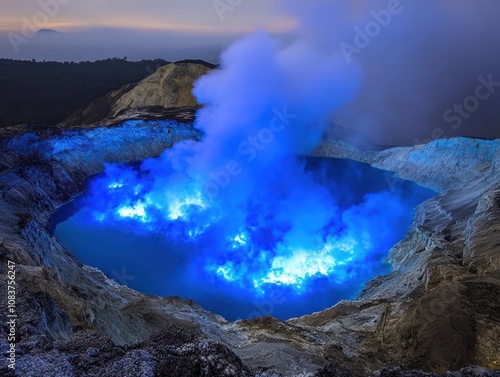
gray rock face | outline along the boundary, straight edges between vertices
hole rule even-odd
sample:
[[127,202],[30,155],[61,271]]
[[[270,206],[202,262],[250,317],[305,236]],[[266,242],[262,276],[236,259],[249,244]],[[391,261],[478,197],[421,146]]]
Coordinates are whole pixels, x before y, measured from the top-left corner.
[[192,93],[193,85],[201,76],[205,75],[212,69],[205,65],[185,62],[186,63],[172,63],[159,68],[156,72],[142,81],[132,89],[118,98],[112,109],[112,116],[116,116],[124,110],[147,106],[160,106],[166,108],[192,106],[196,106],[197,102]]
[[[334,157],[348,154],[357,160],[366,162],[438,191],[439,195],[419,205],[414,223],[406,238],[391,250],[390,257],[394,270],[390,275],[376,279],[368,284],[358,301],[363,304],[374,302],[364,312],[375,321],[373,329],[379,335],[366,344],[383,353],[387,363],[410,367],[444,372],[448,369],[458,369],[468,364],[482,364],[498,370],[500,361],[500,245],[498,241],[500,184],[498,165],[500,157],[500,140],[493,141],[458,138],[436,141],[426,145],[409,148],[395,148],[376,153],[367,153],[338,146],[336,142],[326,141],[314,153],[318,155]],[[376,308],[380,314],[378,320],[369,314]],[[313,318],[303,318],[295,322],[311,321]]]
[[187,107],[196,107],[198,104],[192,93],[194,83],[202,76],[211,71],[215,67],[207,63],[185,62],[179,62],[166,65],[157,69],[157,71],[137,84],[128,84],[91,103],[85,108],[76,112],[58,125],[62,128],[69,128],[85,124],[103,123],[103,121],[125,115],[128,112],[143,108],[168,109]]
[[[0,143],[0,280],[5,288],[7,259],[16,262],[17,309],[22,315],[17,324],[17,374],[24,376],[360,376],[431,376],[453,370],[460,371],[447,376],[495,376],[494,370],[500,369],[500,243],[498,239],[500,227],[500,141],[453,139],[410,148],[397,148],[376,152],[364,152],[344,143],[327,141],[313,153],[319,156],[349,158],[369,163],[436,190],[438,195],[419,206],[410,233],[389,252],[394,272],[369,282],[358,300],[341,302],[327,310],[284,322],[268,317],[232,323],[188,300],[143,295],[117,283],[95,268],[83,265],[58,243],[47,228],[49,218],[56,208],[78,195],[86,178],[101,171],[104,163],[135,161],[157,155],[177,141],[201,136],[188,122],[150,120],[98,127],[75,128],[70,131],[45,131],[38,134],[18,134],[13,130]],[[6,327],[0,326],[0,347],[4,355],[8,349]],[[12,375],[3,357],[0,361],[0,375]],[[6,308],[6,289],[0,292],[1,307]],[[1,323],[6,323],[6,310],[1,310]]]

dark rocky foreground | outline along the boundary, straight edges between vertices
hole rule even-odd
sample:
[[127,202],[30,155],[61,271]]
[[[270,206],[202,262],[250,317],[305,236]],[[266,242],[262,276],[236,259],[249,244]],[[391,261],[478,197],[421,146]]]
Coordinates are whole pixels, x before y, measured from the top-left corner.
[[15,375],[7,366],[7,266],[9,260],[16,263],[17,356],[15,376],[360,376],[500,376],[492,370],[500,370],[500,142],[459,138],[408,148],[398,148],[377,152],[364,152],[340,142],[326,141],[313,153],[320,156],[349,158],[366,162],[438,191],[438,195],[419,206],[411,231],[389,254],[394,271],[369,283],[358,300],[342,302],[327,310],[284,322],[268,317],[231,323],[190,301],[144,295],[120,285],[92,267],[82,265],[48,232],[48,220],[56,208],[79,194],[87,177],[102,171],[105,163],[137,161],[156,155],[179,140],[200,137],[188,122],[150,120],[98,127],[47,130],[26,134],[27,129],[5,130],[0,146],[0,275],[1,282],[0,376]]

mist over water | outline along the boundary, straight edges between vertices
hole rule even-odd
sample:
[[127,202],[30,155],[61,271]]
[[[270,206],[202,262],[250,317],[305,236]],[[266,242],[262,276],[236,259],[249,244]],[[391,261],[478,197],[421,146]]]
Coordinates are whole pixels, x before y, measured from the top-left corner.
[[[334,212],[329,214],[332,224],[319,235],[317,249],[301,249],[301,242],[308,240],[311,236],[296,234],[296,247],[284,252],[277,237],[286,232],[286,218],[278,228],[267,213],[261,217],[263,203],[248,210],[247,217],[252,225],[246,233],[228,233],[228,225],[237,218],[230,213],[224,213],[206,228],[201,227],[201,214],[191,214],[189,221],[183,217],[166,219],[160,214],[145,220],[141,207],[125,201],[133,197],[139,188],[116,179],[111,171],[128,171],[131,175],[119,174],[130,183],[138,183],[133,177],[142,176],[142,185],[147,180],[139,165],[109,166],[108,172],[92,179],[85,194],[79,199],[58,211],[53,220],[57,223],[54,233],[82,262],[100,268],[113,279],[145,293],[193,299],[207,309],[222,315],[231,320],[267,315],[285,319],[325,309],[342,299],[351,299],[357,296],[365,283],[376,276],[388,273],[391,267],[385,262],[387,252],[407,231],[413,218],[414,207],[434,193],[408,182],[399,180],[367,165],[345,160],[301,158],[301,163],[315,185],[320,185],[324,190],[324,198],[335,205]],[[296,222],[315,222],[316,215],[324,211],[320,208],[312,208]],[[302,207],[301,202],[308,203],[306,195],[290,205]],[[152,209],[147,208],[148,216],[154,216]],[[172,217],[181,214],[172,212]]]
[[[221,55],[221,67],[196,82],[194,93],[202,107],[197,114],[195,127],[205,132],[200,142],[185,141],[164,152],[159,158],[150,159],[137,166],[109,165],[102,176],[93,181],[82,222],[119,232],[131,232],[140,237],[157,237],[164,246],[155,248],[157,274],[151,275],[164,283],[166,295],[177,285],[181,294],[231,318],[243,316],[242,311],[223,309],[236,304],[248,312],[277,295],[288,303],[270,313],[257,310],[257,314],[272,314],[284,318],[326,308],[342,298],[354,298],[367,280],[389,271],[384,261],[388,251],[408,230],[415,205],[431,195],[414,187],[403,190],[370,189],[366,181],[358,188],[345,179],[345,173],[320,166],[311,166],[311,161],[300,157],[312,150],[329,130],[332,120],[342,120],[356,128],[384,137],[394,131],[393,139],[407,140],[423,130],[434,130],[433,115],[444,113],[453,103],[447,101],[472,82],[477,85],[479,75],[486,77],[495,70],[492,61],[477,60],[479,56],[495,58],[497,53],[480,45],[472,45],[473,57],[465,56],[455,38],[464,25],[478,25],[478,16],[489,9],[485,1],[470,15],[448,2],[426,3],[432,11],[423,23],[424,11],[416,2],[361,2],[357,4],[315,2],[326,7],[303,12],[299,3],[290,2],[290,10],[302,21],[297,32],[285,40],[260,31],[238,41]],[[356,33],[385,16],[385,23],[363,48],[357,43]],[[344,42],[354,44],[359,51],[349,57],[338,47]],[[173,257],[169,274],[162,274],[162,258]],[[449,30],[442,30],[439,19],[449,15]],[[481,34],[471,31],[468,42],[477,41]],[[355,166],[354,171],[365,177],[366,170]],[[437,30],[442,40],[431,39]],[[454,65],[451,57],[460,59],[460,65]],[[481,109],[488,109],[488,102],[482,102]],[[453,49],[446,47],[453,40]]]
[[[320,166],[313,169],[301,156],[315,148],[327,131],[333,114],[355,98],[363,83],[363,72],[355,61],[349,63],[340,52],[323,46],[312,39],[300,35],[292,41],[284,42],[264,32],[257,32],[235,43],[222,55],[220,68],[201,78],[195,85],[194,94],[203,107],[197,113],[195,127],[205,132],[200,142],[186,141],[175,144],[158,158],[148,159],[136,167],[125,165],[109,165],[102,176],[92,182],[85,210],[88,215],[80,221],[115,232],[132,232],[142,237],[158,236],[165,243],[163,258],[177,256],[172,273],[154,275],[156,279],[165,279],[165,287],[180,286],[184,297],[199,299],[205,306],[230,317],[243,316],[241,310],[225,312],[225,305],[236,302],[247,308],[276,296],[288,301],[279,313],[264,313],[288,317],[326,308],[342,298],[353,298],[367,280],[388,271],[384,259],[390,247],[400,239],[409,226],[414,208],[429,193],[411,189],[404,191],[366,190],[367,184],[356,189],[343,181],[343,173],[336,174]],[[161,269],[162,263],[149,252],[162,254],[161,247],[152,247],[145,256],[159,262],[154,265]],[[127,258],[135,251],[126,249]]]

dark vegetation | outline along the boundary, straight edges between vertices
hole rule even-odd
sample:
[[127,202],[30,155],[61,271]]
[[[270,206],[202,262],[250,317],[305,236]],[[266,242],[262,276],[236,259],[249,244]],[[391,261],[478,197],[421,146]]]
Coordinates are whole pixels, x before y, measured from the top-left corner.
[[41,124],[54,125],[62,121],[73,112],[82,108],[98,98],[126,84],[135,83],[150,75],[159,67],[169,63],[161,59],[130,62],[125,59],[114,58],[95,62],[50,62],[20,61],[9,59],[0,59],[0,128],[20,124]]

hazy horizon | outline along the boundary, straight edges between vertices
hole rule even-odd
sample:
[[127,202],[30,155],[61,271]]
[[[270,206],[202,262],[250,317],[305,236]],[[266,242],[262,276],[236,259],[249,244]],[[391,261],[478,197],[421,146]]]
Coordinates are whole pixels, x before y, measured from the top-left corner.
[[[221,52],[234,41],[257,29],[265,30],[273,34],[289,32],[296,26],[293,17],[275,13],[276,1],[257,0],[252,2],[233,2],[231,6],[227,1],[172,0],[168,2],[121,0],[96,1],[68,0],[41,0],[31,3],[9,0],[0,0],[3,12],[0,16],[0,57],[23,60],[78,61],[91,61],[116,57],[137,60],[161,58],[167,60],[202,59],[217,64]],[[52,29],[61,33],[38,35],[36,31],[42,29]]]
[[213,36],[187,35],[168,32],[148,31],[129,29],[99,28],[76,32],[63,32],[51,28],[54,32],[37,33],[25,44],[20,44],[17,52],[13,49],[7,36],[9,32],[5,31],[0,32],[0,58],[19,60],[56,61],[60,62],[69,61],[77,62],[102,60],[110,58],[126,58],[130,61],[161,59],[172,61],[188,59],[201,59],[214,64],[218,62],[220,53],[239,36]]
[[[334,122],[363,133],[383,143],[402,143],[411,144],[437,138],[465,135],[490,138],[499,136],[495,122],[499,118],[500,96],[497,89],[500,85],[500,54],[497,50],[500,26],[497,20],[500,4],[493,0],[479,0],[473,3],[467,0],[360,0],[356,2],[311,0],[308,4],[298,0],[217,0],[211,1],[187,0],[172,0],[168,2],[121,0],[41,0],[34,2],[0,0],[3,12],[0,21],[0,58],[57,61],[93,61],[116,57],[134,61],[159,58],[171,61],[198,58],[217,65],[221,53],[236,41],[256,30],[262,30],[274,37],[286,48],[298,40],[297,46],[309,45],[328,55],[339,55],[359,66],[363,74],[362,85],[356,97],[332,115]],[[307,71],[311,51],[299,48],[297,52],[303,55],[303,70]],[[32,31],[45,28],[54,29],[62,33],[36,33]]]

